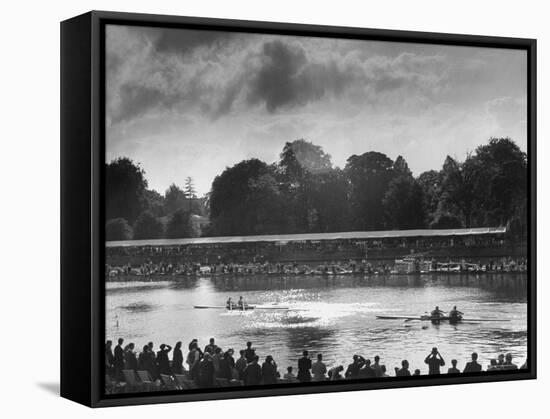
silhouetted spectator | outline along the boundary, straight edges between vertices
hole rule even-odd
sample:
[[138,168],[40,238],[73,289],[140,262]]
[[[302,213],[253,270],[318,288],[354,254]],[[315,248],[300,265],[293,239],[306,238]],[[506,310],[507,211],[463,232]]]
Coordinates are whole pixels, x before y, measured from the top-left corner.
[[467,363],[464,368],[463,373],[481,372],[482,370],[482,366],[477,362],[478,356],[478,354],[474,352],[471,356],[472,361]]
[[186,362],[189,367],[189,371],[191,376],[193,380],[198,380],[199,376],[199,370],[200,362],[202,355],[198,347],[198,343],[196,341],[191,343],[189,352],[187,356]]
[[455,359],[451,360],[451,362],[452,366],[448,369],[448,374],[459,374],[460,372],[460,371],[457,367],[457,361],[458,360]]
[[214,386],[214,368],[212,360],[212,357],[209,352],[205,352],[202,360],[200,361],[198,369],[198,380],[199,386],[207,388]]
[[344,379],[342,373],[344,369],[344,367],[340,365],[329,370],[328,375],[329,380],[332,381],[336,381]]
[[165,344],[161,344],[160,349],[157,353],[157,362],[160,375],[161,374],[167,375],[171,375],[172,373],[169,360],[168,354],[172,348],[170,345]]
[[375,376],[378,377],[382,377],[382,374],[380,362],[380,358],[377,354],[374,358],[374,363],[372,366],[373,370],[374,368]]
[[205,346],[204,352],[206,353],[207,352],[213,355],[218,347],[215,343],[215,339],[214,338],[210,338],[209,343],[207,346]]
[[278,376],[277,370],[277,366],[273,359],[271,355],[268,355],[265,360],[265,361],[262,365],[262,372],[263,384],[276,384]]
[[111,340],[107,340],[105,346],[105,373],[111,376],[112,376],[114,371],[113,372],[114,357],[112,349],[112,342]]
[[247,365],[247,366],[243,373],[243,379],[245,385],[257,385],[261,384],[262,380],[262,369],[258,363],[259,357],[255,355],[251,363]]
[[255,350],[256,349],[252,348],[252,344],[249,340],[249,342],[247,342],[245,352],[245,357],[248,363],[251,363],[254,359],[256,355],[255,352]]
[[504,370],[517,370],[518,368],[512,361],[513,358],[511,353],[507,353],[505,357],[505,361],[501,368]]
[[182,374],[183,370],[183,354],[181,349],[182,345],[182,341],[178,341],[174,347],[172,363],[172,370],[173,374]]
[[119,338],[118,341],[118,345],[115,347],[114,352],[114,359],[113,364],[114,366],[115,376],[117,380],[121,380],[123,378],[122,373],[123,368],[124,370],[124,351],[122,346],[123,342],[123,338]]
[[359,372],[359,378],[375,378],[376,374],[375,370],[371,367],[371,363],[370,359],[366,359],[368,360],[365,360],[364,366]]
[[145,345],[143,348],[143,352],[140,355],[138,359],[138,370],[144,370],[148,371],[151,377],[154,378],[156,377],[156,372],[155,359],[154,355],[151,350],[149,345]]
[[312,364],[312,367],[313,381],[323,381],[327,380],[325,375],[327,371],[327,367],[326,366],[322,361],[323,357],[322,358],[322,354],[317,354],[317,361]]
[[233,357],[234,351],[233,349],[228,349],[228,351],[224,353],[222,358],[220,361],[220,377],[225,378],[229,380],[234,379],[239,379],[239,377],[236,373],[235,366],[235,361]]
[[354,355],[353,358],[353,363],[349,364],[345,374],[345,377],[349,379],[353,379],[358,378],[360,369],[363,367],[365,361],[364,358],[359,355]]
[[498,370],[500,368],[497,363],[497,360],[495,359],[491,359],[490,362],[489,366],[487,367],[487,371],[491,371]]
[[409,364],[407,360],[404,360],[401,362],[402,368],[400,369],[396,367],[395,369],[397,378],[398,377],[409,376],[411,376],[411,374],[409,370]]
[[435,346],[433,349],[432,347],[432,352],[427,356],[424,362],[429,366],[429,374],[431,375],[440,374],[440,367],[445,365],[445,363],[437,348]]
[[296,382],[298,381],[295,375],[292,371],[293,371],[293,367],[292,366],[288,366],[290,367],[287,367],[287,371],[284,375],[283,377],[284,379],[289,381],[290,382]]
[[240,350],[240,358],[236,360],[235,367],[236,369],[240,380],[243,380],[243,373],[247,366],[248,362],[245,356],[245,350]]
[[303,353],[303,357],[298,360],[298,372],[297,377],[300,382],[311,382],[311,375],[310,371],[312,366],[312,362],[309,358],[309,354],[306,349]]
[[135,347],[134,343],[129,343],[126,347],[124,351],[125,367],[125,369],[132,370],[136,371],[138,367],[138,363],[136,355],[134,351]]

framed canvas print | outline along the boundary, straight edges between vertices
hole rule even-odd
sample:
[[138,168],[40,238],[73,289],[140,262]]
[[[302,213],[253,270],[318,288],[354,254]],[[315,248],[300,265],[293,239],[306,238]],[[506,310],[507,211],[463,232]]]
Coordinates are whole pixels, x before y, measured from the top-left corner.
[[91,12],[61,23],[62,348],[61,395],[90,407],[527,379],[536,377],[535,166],[536,40],[104,12]]

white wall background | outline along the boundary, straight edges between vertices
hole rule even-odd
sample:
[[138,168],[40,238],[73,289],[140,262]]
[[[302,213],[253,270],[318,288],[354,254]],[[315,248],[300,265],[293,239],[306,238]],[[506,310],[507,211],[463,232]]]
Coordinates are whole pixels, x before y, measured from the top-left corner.
[[[333,2],[286,0],[262,1],[233,0],[229,1],[105,0],[75,2],[8,1],[2,4],[0,84],[1,129],[0,176],[1,200],[0,257],[0,323],[2,340],[0,344],[0,414],[4,417],[117,417],[131,414],[133,418],[193,416],[198,418],[247,415],[261,418],[308,417],[397,416],[411,418],[443,417],[447,419],[490,416],[504,418],[543,417],[549,392],[548,331],[549,305],[543,306],[550,295],[548,283],[550,272],[545,256],[549,251],[546,238],[550,233],[549,222],[545,216],[550,210],[550,199],[547,192],[550,170],[543,166],[550,156],[546,139],[549,131],[548,78],[550,71],[550,36],[549,13],[543,1],[465,0],[452,2],[420,0],[339,1]],[[454,386],[224,401],[121,408],[93,411],[58,397],[59,365],[59,21],[92,9],[350,26],[538,38],[538,138],[539,186],[538,191],[539,325],[538,329],[539,377],[537,381]]]

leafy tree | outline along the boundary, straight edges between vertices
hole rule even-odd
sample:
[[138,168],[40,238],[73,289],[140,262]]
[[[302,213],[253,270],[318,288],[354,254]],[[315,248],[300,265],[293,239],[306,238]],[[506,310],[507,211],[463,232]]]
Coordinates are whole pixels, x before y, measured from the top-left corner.
[[348,230],[349,222],[349,212],[348,199],[349,185],[345,174],[342,170],[337,168],[314,176],[310,185],[311,202],[313,209],[313,215],[310,220],[311,227],[309,231],[316,232],[331,232],[344,231]]
[[435,170],[431,170],[422,173],[417,179],[417,182],[422,190],[424,211],[426,218],[426,222],[429,226],[435,219],[436,214],[441,198],[441,176],[439,172]]
[[190,212],[183,209],[178,209],[173,213],[168,222],[166,228],[166,238],[181,238],[196,237],[197,233],[196,234],[195,228],[192,221]]
[[133,223],[146,205],[144,197],[144,193],[147,187],[147,183],[144,170],[138,165],[134,164],[132,160],[126,157],[122,157],[114,160],[105,166],[105,182],[106,216],[107,219],[120,218],[125,218],[128,222]]
[[185,180],[185,188],[184,193],[186,198],[189,199],[195,199],[197,198],[193,180],[192,177],[187,177]]
[[421,187],[413,177],[405,160],[400,155],[396,160],[393,166],[394,171],[393,178],[388,185],[388,188],[383,199],[383,203],[387,228],[398,229],[411,229],[424,227],[425,216],[423,198],[423,192]]
[[281,191],[284,197],[285,214],[287,215],[287,225],[294,232],[308,232],[314,230],[319,209],[314,207],[312,192],[316,188],[315,183],[320,180],[319,175],[330,173],[332,169],[331,158],[321,147],[303,139],[299,139],[292,142],[287,142],[283,148],[277,168],[281,185]]
[[164,200],[165,204],[166,213],[170,214],[174,213],[177,209],[183,209],[187,207],[186,202],[186,197],[184,191],[173,182],[166,191]]
[[166,215],[165,202],[165,198],[155,190],[150,190],[148,189],[144,191],[144,197],[146,202],[146,206],[147,210],[151,212],[155,217],[162,217]]
[[396,159],[393,165],[394,176],[403,177],[412,177],[412,173],[405,159],[404,159],[400,154]]
[[162,222],[149,211],[145,211],[138,217],[134,225],[133,232],[134,239],[155,239],[162,238],[164,233],[164,227]]
[[321,147],[303,139],[292,141],[286,143],[280,156],[279,166],[286,177],[288,181],[300,181],[305,173],[315,174],[329,171],[332,167],[331,156],[323,151]]
[[464,170],[464,166],[454,159],[447,155],[441,173],[441,188],[442,192],[440,205],[437,211],[444,214],[447,213],[453,214],[461,220],[461,224],[465,226],[473,226],[473,215],[476,204],[475,200],[476,196],[474,192],[473,183],[475,180],[475,172],[471,170]]
[[278,185],[274,176],[273,168],[258,159],[244,160],[230,168],[225,169],[223,173],[216,177],[213,182],[210,195],[210,213],[212,225],[211,233],[219,235],[265,234],[269,232],[275,232],[280,226],[279,220],[282,215]]
[[116,219],[111,219],[106,222],[105,231],[106,239],[107,241],[130,240],[132,237],[132,229],[128,223],[124,218],[114,218]]
[[394,175],[392,160],[382,153],[371,151],[358,156],[354,155],[348,158],[345,170],[350,183],[350,208],[352,219],[352,228],[359,230],[378,230],[383,229],[385,225],[383,200],[389,185]]
[[[472,190],[476,197],[476,209],[474,222],[479,225],[506,225],[512,220],[528,220],[525,215],[527,200],[527,156],[520,149],[515,142],[508,138],[492,138],[487,145],[480,146],[476,149],[475,154],[468,157],[464,163],[464,172],[469,173],[472,180]],[[526,224],[522,227],[526,228]]]

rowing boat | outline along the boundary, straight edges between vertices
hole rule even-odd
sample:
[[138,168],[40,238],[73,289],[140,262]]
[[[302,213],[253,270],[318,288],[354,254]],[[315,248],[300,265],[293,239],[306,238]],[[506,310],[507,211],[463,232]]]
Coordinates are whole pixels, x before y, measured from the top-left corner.
[[[400,320],[411,321],[415,320],[420,321],[432,321],[436,322],[445,321],[456,321],[456,319],[452,319],[448,316],[434,317],[428,315],[416,316],[408,316],[386,315],[377,315],[376,317],[377,319],[392,320]],[[462,318],[457,321],[460,322],[504,322],[509,320],[505,319],[483,318]]]
[[243,309],[235,305],[231,310],[226,306],[204,305],[194,305],[194,309],[225,309],[229,311],[237,311],[260,310],[289,310],[289,306],[278,305],[272,304],[274,305],[246,305]]

